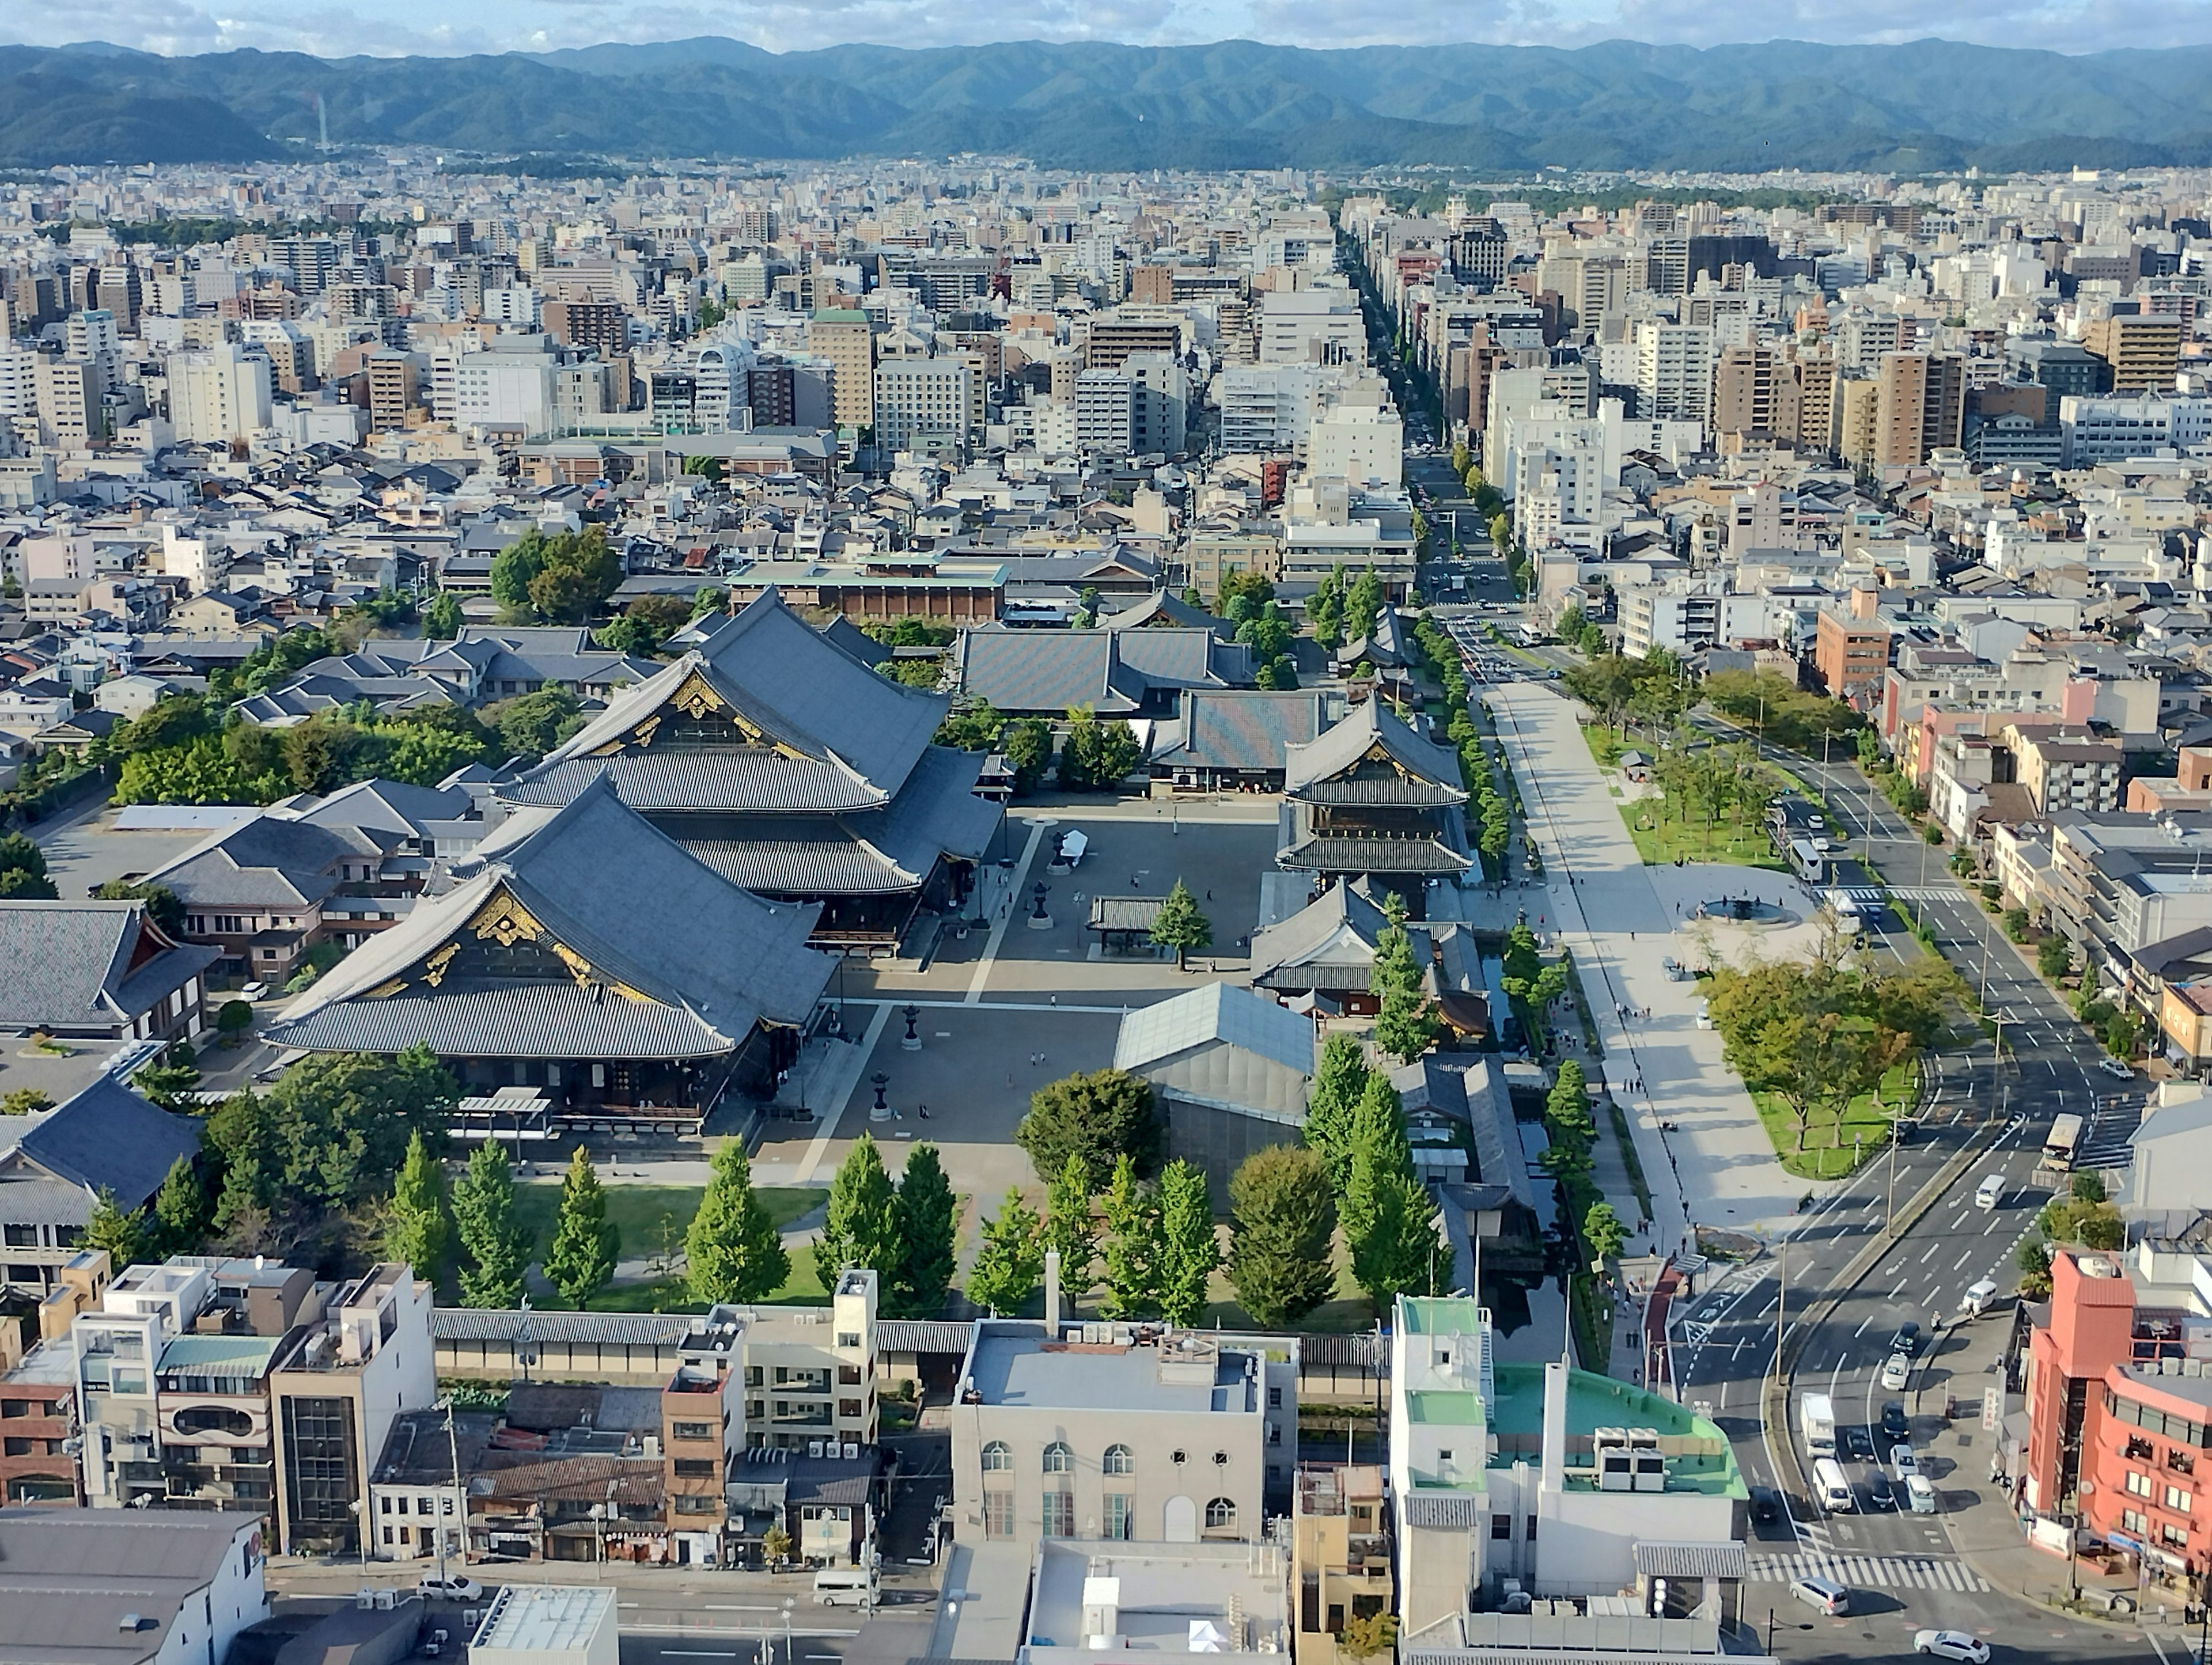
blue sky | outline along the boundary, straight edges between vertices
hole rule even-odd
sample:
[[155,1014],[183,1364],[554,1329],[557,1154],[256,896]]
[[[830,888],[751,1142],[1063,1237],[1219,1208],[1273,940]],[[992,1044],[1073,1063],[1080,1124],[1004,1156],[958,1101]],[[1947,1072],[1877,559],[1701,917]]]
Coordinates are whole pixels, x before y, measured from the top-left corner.
[[1102,39],[1166,46],[1241,38],[1316,47],[1469,39],[1568,46],[1620,38],[1698,45],[1778,38],[1838,42],[1894,42],[1931,37],[2076,52],[2117,46],[2155,46],[2212,40],[2212,0],[1859,0],[1840,6],[1803,0],[1506,0],[1480,9],[1432,0],[1377,6],[1370,0],[1038,0],[1018,9],[942,0],[750,0],[744,4],[701,4],[684,0],[391,0],[355,4],[337,0],[12,0],[0,10],[0,39],[46,46],[94,39],[173,55],[250,46],[333,55],[501,52],[727,34],[778,52],[858,40],[899,45],[969,44],[1005,39]]

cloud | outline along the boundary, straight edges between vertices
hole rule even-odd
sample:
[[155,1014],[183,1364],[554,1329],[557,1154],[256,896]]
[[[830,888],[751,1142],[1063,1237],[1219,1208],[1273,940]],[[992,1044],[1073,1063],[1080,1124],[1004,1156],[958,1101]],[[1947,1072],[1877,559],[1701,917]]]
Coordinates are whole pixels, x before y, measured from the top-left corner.
[[258,0],[212,6],[189,0],[11,0],[0,37],[46,46],[95,39],[168,55],[254,47],[335,56],[525,51],[723,34],[777,52],[856,42],[907,46],[973,45],[1006,39],[1105,40],[1168,46],[1243,38],[1319,48],[1468,40],[1570,47],[1611,39],[1703,46],[1784,38],[1824,43],[1897,43],[1930,38],[2077,52],[2120,46],[2155,47],[2212,40],[2212,0],[1863,0],[1843,9],[1816,0],[1505,0],[1479,13],[1441,0],[1405,0],[1387,8],[1360,0],[1044,0],[1016,11],[945,0],[734,0],[724,4],[687,4],[679,0],[483,0],[459,12],[445,0],[406,0],[289,9]]

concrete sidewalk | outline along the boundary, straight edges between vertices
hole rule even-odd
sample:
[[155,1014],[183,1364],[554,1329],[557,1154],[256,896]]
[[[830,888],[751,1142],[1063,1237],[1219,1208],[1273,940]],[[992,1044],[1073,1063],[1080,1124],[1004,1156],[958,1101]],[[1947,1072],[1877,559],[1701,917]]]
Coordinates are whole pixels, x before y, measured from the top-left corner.
[[[1786,876],[1735,867],[1662,870],[1665,892],[1645,866],[1576,721],[1577,707],[1546,685],[1519,683],[1484,690],[1522,794],[1529,829],[1543,857],[1550,885],[1518,899],[1531,921],[1571,948],[1604,1048],[1607,1077],[1621,1085],[1642,1166],[1653,1190],[1659,1249],[1688,1249],[1692,1224],[1767,1234],[1792,1227],[1797,1199],[1819,1187],[1784,1172],[1741,1079],[1723,1062],[1720,1035],[1695,1026],[1699,986],[1667,976],[1663,959],[1696,963],[1701,951],[1677,920],[1681,889],[1740,891],[1761,880],[1789,884]],[[1651,1016],[1622,1018],[1620,1007]]]

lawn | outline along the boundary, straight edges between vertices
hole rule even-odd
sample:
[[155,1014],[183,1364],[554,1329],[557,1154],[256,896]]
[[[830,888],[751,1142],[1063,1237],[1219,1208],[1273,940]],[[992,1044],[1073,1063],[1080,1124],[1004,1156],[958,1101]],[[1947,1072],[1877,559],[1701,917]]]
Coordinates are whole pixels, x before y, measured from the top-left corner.
[[1591,754],[1601,769],[1609,770],[1618,768],[1621,753],[1627,748],[1625,741],[1609,726],[1600,724],[1581,724],[1580,728]]
[[[620,1231],[623,1259],[681,1254],[684,1234],[696,1211],[704,1188],[609,1184],[604,1187],[609,1219]],[[516,1214],[535,1243],[534,1256],[542,1255],[551,1239],[561,1188],[559,1177],[520,1182],[516,1186]],[[780,1229],[825,1202],[828,1194],[823,1188],[762,1187],[756,1191]],[[635,1283],[612,1285],[590,1303],[593,1309],[605,1310],[650,1310],[651,1285]],[[819,1301],[824,1297],[807,1255],[794,1255],[793,1275],[781,1299]],[[665,1310],[679,1310],[684,1303],[670,1302]]]
[[1752,821],[1741,826],[1727,817],[1715,822],[1708,832],[1702,817],[1684,817],[1668,813],[1664,800],[1656,795],[1619,805],[1644,865],[1671,865],[1679,858],[1692,862],[1722,863],[1787,872],[1786,865],[1774,854],[1764,825]]
[[1884,1075],[1879,1108],[1872,1094],[1861,1094],[1846,1108],[1840,1127],[1817,1111],[1808,1123],[1805,1150],[1796,1151],[1796,1122],[1785,1104],[1771,1094],[1753,1089],[1752,1097],[1784,1170],[1803,1179],[1835,1179],[1846,1176],[1882,1152],[1888,1140],[1891,1117],[1911,1103],[1918,1085],[1918,1060],[1915,1057],[1895,1065]]

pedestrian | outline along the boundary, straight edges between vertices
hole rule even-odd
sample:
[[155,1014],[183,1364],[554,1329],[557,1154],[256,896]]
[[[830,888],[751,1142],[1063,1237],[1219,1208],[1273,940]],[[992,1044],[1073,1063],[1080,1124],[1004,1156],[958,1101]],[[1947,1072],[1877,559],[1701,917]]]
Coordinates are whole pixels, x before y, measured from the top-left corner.
[[1210,888],[1206,890],[1206,898],[1209,902],[1213,900],[1213,894]]
[[917,1107],[919,1118],[924,1120],[930,1119],[926,1103],[919,1103]]

